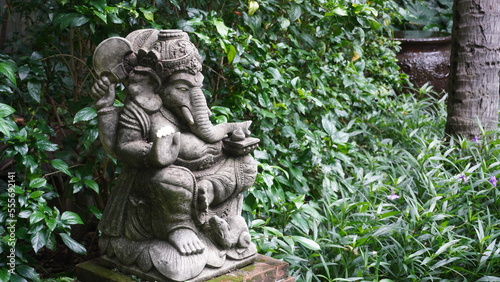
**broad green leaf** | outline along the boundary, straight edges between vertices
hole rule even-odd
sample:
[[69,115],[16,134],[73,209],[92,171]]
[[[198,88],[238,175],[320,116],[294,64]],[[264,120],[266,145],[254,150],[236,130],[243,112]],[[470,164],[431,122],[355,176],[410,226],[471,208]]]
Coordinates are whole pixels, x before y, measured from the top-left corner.
[[54,159],[51,161],[51,165],[57,170],[60,171],[69,176],[72,176],[71,171],[70,173],[68,165],[63,161],[64,160],[59,159]]
[[102,11],[93,10],[94,15],[95,15],[100,19],[106,24],[107,24],[107,15],[101,12]]
[[100,211],[97,207],[89,205],[88,207],[91,212],[96,218],[100,220],[102,216],[102,211]]
[[255,219],[257,220],[253,220],[251,224],[252,229],[253,228],[256,228],[265,224],[265,221],[261,219]]
[[30,216],[29,221],[30,219],[30,224],[32,225],[44,219],[46,216],[43,212],[39,211],[34,211]]
[[9,282],[28,282],[28,280],[26,280],[26,279],[15,272],[11,275]]
[[224,22],[218,19],[216,19],[211,22],[216,26],[217,31],[221,37],[226,38],[228,35],[229,29],[225,24]]
[[342,16],[346,16],[348,15],[346,9],[341,7],[338,7],[334,9],[330,12],[328,12],[324,15],[327,16],[337,15]]
[[383,214],[381,214],[379,218],[382,219],[389,217],[391,217],[399,215],[402,212],[398,211],[390,211],[388,212],[387,212]]
[[58,235],[60,235],[65,245],[68,246],[69,249],[78,254],[84,255],[86,254],[86,250],[84,246],[73,239],[67,234],[65,233],[61,233]]
[[7,267],[2,267],[0,270],[0,281],[10,281],[11,274],[9,272]]
[[73,194],[75,194],[79,192],[83,187],[83,183],[80,182],[73,185]]
[[337,132],[336,125],[336,123],[332,120],[331,116],[323,116],[321,120],[322,126],[326,133],[332,136]]
[[57,144],[53,143],[46,139],[39,139],[36,144],[39,149],[43,151],[53,152],[54,151],[58,150],[58,148],[59,148]]
[[31,216],[32,212],[31,210],[24,210],[18,213],[20,214],[16,215],[20,218],[29,218]]
[[85,178],[84,183],[85,185],[93,190],[97,193],[99,194],[99,187],[97,183],[94,180],[86,179]]
[[57,245],[56,238],[54,234],[55,233],[49,233],[49,235],[46,246],[49,249],[53,251],[56,250]]
[[459,257],[454,257],[447,259],[443,259],[439,261],[435,264],[431,266],[431,269],[434,269],[442,267],[458,259],[462,259]]
[[290,10],[288,12],[289,16],[289,20],[292,22],[297,21],[295,20],[299,19],[302,14],[302,9],[300,5],[296,4],[294,4]]
[[295,247],[295,241],[290,237],[287,236],[283,237],[283,239],[286,243],[288,245],[287,247],[283,246],[287,249],[287,252],[293,253],[293,251]]
[[276,229],[276,228],[268,226],[263,226],[262,228],[267,231],[268,231],[272,234],[279,237],[283,237],[283,233]]
[[[31,237],[31,244],[36,254],[40,249],[46,245],[48,237],[48,234],[45,229],[41,230],[32,234]],[[27,277],[21,273],[20,274],[25,277]]]
[[14,93],[12,88],[10,86],[6,85],[2,85],[4,84],[0,85],[0,93],[4,92],[3,93],[4,95],[7,94],[12,94]]
[[310,230],[309,227],[308,220],[312,220],[309,218],[304,218],[303,214],[297,213],[298,214],[294,214],[291,216],[292,220],[291,221],[293,225],[297,227],[303,232],[307,234]]
[[35,171],[39,166],[39,165],[35,160],[33,156],[29,155],[24,155],[22,158],[22,162],[25,167],[29,169],[31,173],[34,173]]
[[483,253],[480,260],[480,265],[484,264],[492,254],[494,249],[496,245],[496,239],[494,239],[488,246],[484,252]]
[[235,57],[236,57],[237,53],[237,52],[234,46],[233,45],[229,45],[229,49],[227,54],[228,62],[230,65],[233,62]]
[[16,272],[22,276],[30,280],[31,281],[37,281],[40,279],[38,274],[35,270],[35,269],[27,265],[21,264],[23,265],[20,265],[16,266]]
[[80,182],[81,180],[80,178],[75,176],[76,177],[71,177],[70,181],[69,183],[71,184]]
[[279,81],[283,80],[282,79],[282,76],[279,70],[273,67],[269,67],[266,71],[272,75],[274,80]]
[[36,199],[38,198],[46,192],[43,191],[35,191],[31,193],[30,196],[31,199]]
[[423,249],[419,250],[412,254],[408,256],[408,259],[413,259],[411,258],[417,257],[427,252],[429,252],[430,249],[428,248]]
[[75,213],[70,211],[65,211],[61,216],[61,220],[66,223],[71,225],[76,224],[83,224],[83,222],[78,214]]
[[56,14],[54,21],[55,24],[59,25],[60,30],[67,29],[65,28],[72,27],[78,27],[83,25],[87,23],[89,20],[86,16],[80,14],[74,13],[68,13],[66,14],[62,13],[60,14]]
[[118,17],[115,13],[111,13],[109,14],[108,15],[109,20],[110,18],[111,23],[116,24],[122,24],[123,22],[123,20]]
[[290,21],[287,19],[283,17],[281,17],[279,21],[280,25],[280,27],[282,30],[286,30],[290,25]]
[[0,62],[0,73],[4,74],[12,83],[13,84],[17,86],[15,71],[16,73],[16,67],[9,64],[8,63]]
[[90,0],[89,2],[91,6],[92,6],[98,10],[98,11],[103,12],[105,11],[107,4],[106,5],[106,0]]
[[154,21],[154,14],[155,10],[154,9],[140,8],[139,9],[143,14],[146,19],[150,21]]
[[445,251],[451,246],[455,244],[459,241],[460,241],[459,239],[456,239],[452,240],[448,242],[439,248],[434,255],[437,256]]
[[28,153],[29,149],[28,145],[24,143],[25,144],[20,144],[14,145],[14,146],[15,152],[16,150],[19,154],[23,155],[26,155]]
[[321,250],[321,248],[318,243],[308,238],[300,236],[291,236],[294,240],[298,242],[308,249],[316,251]]
[[10,115],[15,112],[15,109],[10,106],[3,103],[0,103],[0,118],[3,118]]
[[41,99],[41,84],[37,81],[30,81],[32,80],[28,81],[27,86],[28,92],[33,99],[37,102],[40,103]]
[[54,231],[57,226],[57,220],[54,218],[45,218],[45,222],[50,231]]
[[11,134],[11,132],[19,130],[18,129],[18,128],[14,121],[8,120],[0,119],[0,132],[6,136],[8,138],[10,138]]
[[31,180],[29,186],[31,188],[39,188],[43,187],[47,184],[47,180],[43,178],[35,178]]
[[176,9],[180,10],[180,8],[179,4],[177,0],[170,0],[168,1],[176,7]]
[[[36,51],[31,53],[30,59],[34,61],[38,61],[42,59],[43,57],[43,55],[39,52]],[[39,72],[36,71],[37,68],[34,68],[33,70],[38,76]],[[42,66],[41,68],[40,66],[41,70],[43,70]]]
[[76,123],[82,121],[88,121],[93,119],[98,116],[97,115],[95,108],[91,107],[86,107],[77,112],[74,119],[73,123]]
[[82,139],[82,143],[83,143],[86,149],[89,149],[94,141],[98,138],[98,129],[96,128],[90,128],[85,131]]
[[348,142],[349,138],[350,137],[348,133],[343,132],[339,131],[337,131],[331,136],[332,142],[336,143],[337,144],[344,144]]
[[83,14],[81,15],[88,14],[92,14],[92,11],[90,6],[86,5],[77,5],[73,7],[78,14]]

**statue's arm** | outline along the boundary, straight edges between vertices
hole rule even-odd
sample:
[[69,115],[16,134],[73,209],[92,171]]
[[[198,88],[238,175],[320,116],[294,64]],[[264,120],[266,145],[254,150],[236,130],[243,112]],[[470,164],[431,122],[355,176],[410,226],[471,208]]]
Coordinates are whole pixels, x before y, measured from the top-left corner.
[[143,140],[141,132],[135,129],[127,128],[120,127],[118,131],[116,150],[119,159],[123,162],[130,166],[142,168],[143,167],[150,167],[151,164],[149,156],[152,148],[152,143],[145,140]]
[[122,114],[118,131],[116,150],[118,157],[124,162],[131,166],[138,167],[156,167],[160,168],[168,166],[174,163],[177,158],[180,148],[180,132],[174,132],[172,128],[167,133],[157,134],[151,143],[146,136],[149,136],[149,120],[141,109],[131,104],[125,106],[125,109]]
[[116,158],[115,146],[119,115],[117,109],[113,106],[115,98],[115,84],[110,81],[106,76],[104,76],[97,80],[92,89],[91,95],[96,101],[95,105],[98,113],[98,124],[99,136],[105,150],[112,156]]

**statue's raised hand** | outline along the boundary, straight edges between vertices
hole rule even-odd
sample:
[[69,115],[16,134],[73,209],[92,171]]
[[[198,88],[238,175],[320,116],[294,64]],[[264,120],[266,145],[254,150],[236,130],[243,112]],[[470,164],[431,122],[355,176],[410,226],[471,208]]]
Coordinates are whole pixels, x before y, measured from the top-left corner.
[[180,132],[174,132],[173,128],[169,126],[166,126],[158,131],[153,143],[150,157],[152,162],[157,166],[164,167],[168,166],[173,163],[177,158],[179,153],[180,147]]
[[111,80],[106,76],[101,76],[92,87],[91,94],[92,98],[96,101],[95,105],[97,110],[107,107],[112,107],[115,99],[115,91],[116,83],[111,82]]

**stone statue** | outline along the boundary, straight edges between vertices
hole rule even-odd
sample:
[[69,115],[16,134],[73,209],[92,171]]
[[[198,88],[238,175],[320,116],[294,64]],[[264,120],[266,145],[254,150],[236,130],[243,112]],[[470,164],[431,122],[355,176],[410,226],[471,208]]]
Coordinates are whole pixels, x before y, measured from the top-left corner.
[[[92,90],[99,118],[99,135],[105,149],[123,165],[122,172],[113,189],[99,225],[102,235],[99,241],[102,260],[114,267],[147,280],[168,281],[204,280],[224,273],[254,261],[256,254],[255,245],[251,242],[247,225],[241,216],[242,204],[242,192],[254,184],[257,168],[256,163],[250,155],[260,140],[249,136],[250,121],[212,125],[209,117],[211,113],[202,91],[203,81],[201,57],[186,33],[179,30],[166,30],[142,29],[130,33],[126,38],[112,37],[102,42],[96,49],[94,56],[94,65],[99,77]],[[114,107],[116,83],[124,84],[126,91],[126,99],[122,108]]]

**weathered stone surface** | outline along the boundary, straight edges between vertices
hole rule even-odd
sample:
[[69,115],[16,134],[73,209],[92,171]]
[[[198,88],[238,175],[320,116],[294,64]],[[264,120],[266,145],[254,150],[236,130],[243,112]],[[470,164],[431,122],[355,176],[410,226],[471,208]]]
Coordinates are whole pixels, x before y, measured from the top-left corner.
[[259,282],[273,282],[275,281],[286,282],[284,281],[291,282],[296,280],[288,274],[288,263],[271,258],[263,255],[259,255],[256,260],[253,264],[243,268],[226,274],[210,280],[212,282],[226,282],[241,281],[248,282],[252,281]]
[[[102,42],[96,49],[94,64],[99,77],[92,90],[98,115],[100,139],[105,149],[123,165],[123,169],[112,191],[99,226],[102,235],[99,242],[102,260],[121,270],[135,274],[140,277],[152,277],[156,280],[179,281],[202,279],[251,263],[256,255],[256,247],[251,241],[247,225],[241,216],[242,204],[242,192],[253,185],[257,171],[257,164],[250,155],[260,140],[249,136],[250,121],[212,125],[209,118],[211,114],[202,90],[203,82],[201,57],[186,33],[179,30],[166,30],[142,29],[131,33],[126,37],[113,37]],[[126,96],[123,107],[115,107],[115,88],[118,83],[124,84]]]
[[[261,255],[257,255],[256,260],[251,264],[242,268],[230,271],[223,268],[218,269],[211,269],[213,273],[206,273],[206,276],[189,281],[231,282],[239,281],[246,282],[254,281],[257,282],[272,282],[276,281],[283,282],[292,282],[296,280],[288,274],[288,263]],[[77,265],[77,270],[78,280],[82,282],[121,282],[134,281],[130,276],[123,274],[124,269],[114,271],[104,265],[110,266],[109,262],[104,261],[100,259],[89,261]],[[155,277],[135,276],[148,281],[160,281]],[[216,272],[220,272],[218,276],[214,276]]]

